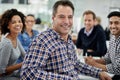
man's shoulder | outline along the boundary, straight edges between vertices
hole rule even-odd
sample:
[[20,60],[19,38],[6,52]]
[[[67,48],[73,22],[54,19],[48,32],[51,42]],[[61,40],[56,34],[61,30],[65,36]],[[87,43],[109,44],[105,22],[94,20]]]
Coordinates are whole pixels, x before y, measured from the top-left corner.
[[97,25],[93,27],[97,30],[99,30],[104,31],[103,27],[101,25]]
[[83,27],[79,30],[84,30],[86,28],[84,27]]
[[81,28],[79,32],[82,33],[84,33],[85,27]]
[[48,38],[52,38],[53,36],[53,35],[52,31],[48,29],[49,30],[44,31],[40,33],[39,33],[38,37],[42,39],[45,38],[43,39]]
[[40,33],[42,35],[50,35],[52,31],[49,29],[47,30],[46,30]]
[[102,34],[100,33],[104,33],[104,31],[102,27],[100,26],[94,26],[94,29],[96,32]]

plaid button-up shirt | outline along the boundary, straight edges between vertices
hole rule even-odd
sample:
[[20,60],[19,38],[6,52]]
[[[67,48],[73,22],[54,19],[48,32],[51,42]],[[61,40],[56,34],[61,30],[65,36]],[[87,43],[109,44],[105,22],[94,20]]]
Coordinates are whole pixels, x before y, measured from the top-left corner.
[[72,41],[70,36],[68,37],[68,41],[66,42],[62,39],[58,33],[51,29],[48,29],[48,30],[42,33],[36,37],[31,44],[29,49],[25,56],[22,68],[21,75],[21,80],[78,80],[80,79],[78,75],[81,73],[87,75],[89,75],[95,77],[99,77],[99,73],[101,70],[97,68],[95,68],[86,64],[84,64],[78,61],[77,58],[75,51],[74,44]]
[[115,40],[115,36],[112,36],[109,43],[109,47],[108,51],[104,57],[103,58],[106,62],[107,71],[110,73],[117,74],[115,75],[120,75],[120,36],[116,39]]

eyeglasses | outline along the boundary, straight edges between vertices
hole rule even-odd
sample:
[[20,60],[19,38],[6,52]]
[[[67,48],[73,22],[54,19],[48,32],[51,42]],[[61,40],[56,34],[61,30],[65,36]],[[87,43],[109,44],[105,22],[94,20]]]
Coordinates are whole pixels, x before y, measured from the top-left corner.
[[29,23],[28,22],[34,23],[36,21],[32,20],[28,20],[25,22]]

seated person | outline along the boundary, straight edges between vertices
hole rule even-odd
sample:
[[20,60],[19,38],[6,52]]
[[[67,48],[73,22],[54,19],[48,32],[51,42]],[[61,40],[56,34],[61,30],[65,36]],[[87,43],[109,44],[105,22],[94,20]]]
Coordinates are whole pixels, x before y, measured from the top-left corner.
[[24,57],[25,53],[25,52],[21,44],[17,38],[19,33],[24,30],[24,25],[25,27],[24,21],[24,17],[25,17],[23,13],[20,12],[15,9],[12,9],[5,11],[2,16],[1,19],[1,31],[2,31],[1,33],[5,35],[7,33],[9,34],[5,36],[7,37],[4,37],[1,43],[0,44],[0,80],[19,80],[20,78],[20,72],[18,71],[21,67],[22,65],[22,61],[21,63],[17,63],[17,61],[20,56]]
[[109,25],[111,34],[112,34],[109,44],[109,48],[105,56],[100,59],[93,59],[90,55],[90,57],[85,58],[85,62],[90,65],[100,68],[104,71],[106,71],[110,73],[117,74],[115,75],[120,75],[120,12],[115,11],[111,12],[108,16],[109,20]]
[[101,71],[101,69],[90,66],[86,64],[80,62],[77,58],[75,51],[75,47],[70,35],[69,34],[70,31],[73,25],[74,6],[73,5],[70,1],[71,0],[60,0],[56,2],[53,7],[53,12],[52,19],[53,21],[52,28],[40,33],[32,42],[26,55],[24,59],[21,71],[21,80],[80,80],[79,74],[83,74],[88,75],[94,77],[100,78],[102,80],[111,80],[111,78],[103,71]]
[[35,23],[35,19],[34,15],[30,14],[28,14],[25,18],[25,26],[26,24],[24,32],[18,35],[18,39],[19,39],[22,45],[25,50],[26,51],[27,51],[29,46],[31,42],[34,38],[39,32],[36,30],[34,30],[32,29]]
[[95,56],[99,57],[104,56],[107,50],[106,43],[106,39],[104,31],[99,27],[101,26],[98,26],[94,23],[96,23],[96,16],[94,12],[90,10],[88,10],[83,13],[83,18],[85,27],[80,30],[78,36],[76,44],[76,47],[79,49],[83,49],[83,54],[84,56],[87,55]]

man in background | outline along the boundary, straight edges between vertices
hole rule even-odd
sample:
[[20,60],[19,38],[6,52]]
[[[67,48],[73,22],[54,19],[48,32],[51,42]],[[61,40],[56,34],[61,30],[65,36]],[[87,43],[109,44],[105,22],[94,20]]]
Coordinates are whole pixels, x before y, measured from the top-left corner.
[[110,31],[112,35],[109,43],[109,48],[106,54],[103,58],[99,59],[93,59],[91,56],[86,58],[85,60],[87,64],[100,68],[104,71],[106,71],[110,73],[117,74],[115,75],[120,75],[120,12],[116,11],[111,12],[108,16],[109,20],[109,25]]
[[96,16],[94,12],[90,10],[88,10],[83,13],[84,26],[86,27],[84,27],[79,31],[77,40],[76,45],[79,51],[80,50],[82,49],[83,50],[83,54],[84,56],[86,55],[91,56],[89,55],[96,57],[100,57],[104,56],[107,50],[106,43],[106,39],[104,31],[99,27],[100,26],[95,25],[96,21]]

